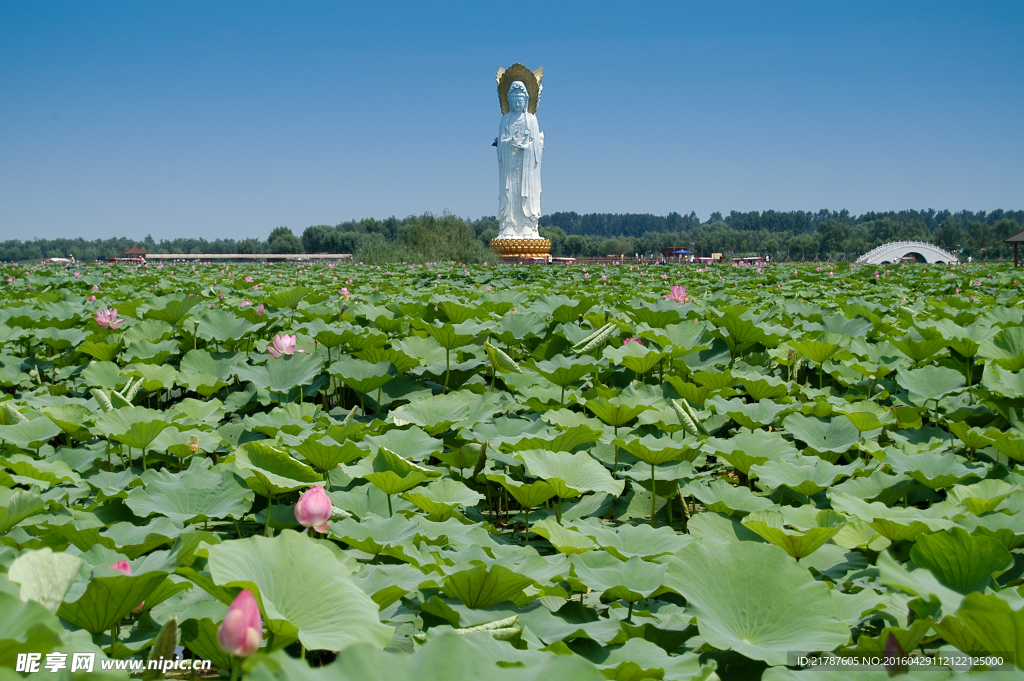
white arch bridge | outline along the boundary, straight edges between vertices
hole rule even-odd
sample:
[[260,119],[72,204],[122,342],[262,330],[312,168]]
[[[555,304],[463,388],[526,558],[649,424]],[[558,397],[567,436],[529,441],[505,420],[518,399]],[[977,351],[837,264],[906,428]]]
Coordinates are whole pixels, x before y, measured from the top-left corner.
[[884,244],[875,248],[858,258],[856,262],[860,264],[873,264],[877,265],[893,263],[905,258],[911,258],[919,262],[928,263],[953,263],[958,262],[957,256],[932,244],[918,241],[898,241]]

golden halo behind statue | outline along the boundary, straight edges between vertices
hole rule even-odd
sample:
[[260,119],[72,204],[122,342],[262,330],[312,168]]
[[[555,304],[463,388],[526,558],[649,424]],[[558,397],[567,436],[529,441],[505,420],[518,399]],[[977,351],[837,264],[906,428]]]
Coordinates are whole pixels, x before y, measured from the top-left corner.
[[516,81],[522,81],[526,87],[529,96],[528,113],[535,114],[542,88],[541,83],[543,76],[543,66],[533,71],[519,63],[515,63],[507,69],[499,68],[497,74],[498,93],[502,113],[507,114],[511,110],[507,97],[511,84]]

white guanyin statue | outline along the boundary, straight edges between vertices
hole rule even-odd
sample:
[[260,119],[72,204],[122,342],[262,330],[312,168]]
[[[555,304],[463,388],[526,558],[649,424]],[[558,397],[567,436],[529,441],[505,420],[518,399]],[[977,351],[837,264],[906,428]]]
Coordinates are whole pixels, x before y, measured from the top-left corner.
[[503,113],[496,142],[499,167],[499,239],[539,239],[538,222],[541,216],[541,166],[545,136],[539,129],[535,112],[541,90],[542,68],[532,71],[518,63],[507,69],[498,69],[498,89]]

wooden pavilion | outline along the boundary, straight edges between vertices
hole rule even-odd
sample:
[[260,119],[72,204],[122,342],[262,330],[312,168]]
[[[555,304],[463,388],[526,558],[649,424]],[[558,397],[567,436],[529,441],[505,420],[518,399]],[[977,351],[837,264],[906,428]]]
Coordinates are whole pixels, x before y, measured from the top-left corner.
[[134,246],[124,252],[124,257],[145,257],[149,253],[136,245],[132,245]]
[[1019,266],[1019,261],[1018,252],[1019,244],[1024,243],[1024,230],[1014,235],[1004,239],[1004,243],[1008,243],[1013,245],[1014,263],[1015,267]]

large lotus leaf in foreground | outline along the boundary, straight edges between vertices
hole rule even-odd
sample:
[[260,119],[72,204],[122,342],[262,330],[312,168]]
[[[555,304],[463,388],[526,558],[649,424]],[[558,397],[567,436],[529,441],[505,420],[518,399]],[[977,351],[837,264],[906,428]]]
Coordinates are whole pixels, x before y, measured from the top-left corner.
[[[354,583],[349,569],[323,544],[291,530],[285,530],[275,538],[254,537],[228,541],[208,547],[208,569],[215,585],[249,588],[258,599],[269,621],[290,624],[301,642],[309,649],[340,650],[354,644],[365,643],[381,649],[392,639],[393,629],[380,623],[377,604]],[[281,625],[281,632],[290,628]]]
[[85,563],[82,559],[64,552],[54,553],[49,547],[34,551],[28,550],[19,555],[10,566],[8,573],[9,580],[20,585],[20,595],[22,600],[33,600],[42,604],[52,613],[56,613],[68,589],[78,576],[79,568]]
[[[311,671],[307,664],[281,653],[265,659],[248,677],[254,681],[312,681],[329,678],[338,681],[503,681],[538,681],[542,679],[557,679],[561,681],[604,681],[605,677],[594,665],[578,655],[539,654],[527,665],[499,666],[494,656],[475,646],[466,637],[454,632],[446,632],[433,639],[410,655],[382,652],[366,645],[354,646],[341,651],[336,660],[319,672]],[[513,648],[506,643],[497,642],[513,653]]]
[[[58,616],[94,634],[99,634],[108,630],[123,619],[139,604],[145,601],[166,579],[167,573],[162,571],[148,572],[131,576],[123,574],[109,568],[97,568],[84,590],[72,601],[65,600],[58,609]],[[149,602],[150,607],[156,603]]]
[[836,607],[826,584],[817,581],[784,551],[774,546],[743,541],[720,545],[689,544],[667,565],[666,585],[684,596],[697,614],[697,622],[701,635],[715,648],[735,650],[750,658],[765,661],[770,665],[785,665],[788,651],[830,651],[849,642],[850,630],[837,617]]

